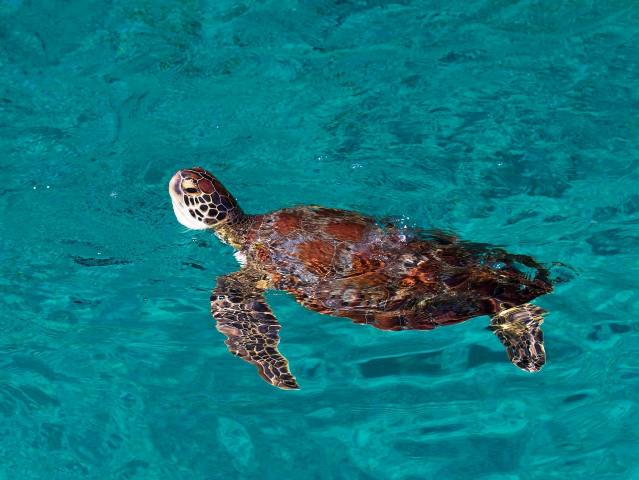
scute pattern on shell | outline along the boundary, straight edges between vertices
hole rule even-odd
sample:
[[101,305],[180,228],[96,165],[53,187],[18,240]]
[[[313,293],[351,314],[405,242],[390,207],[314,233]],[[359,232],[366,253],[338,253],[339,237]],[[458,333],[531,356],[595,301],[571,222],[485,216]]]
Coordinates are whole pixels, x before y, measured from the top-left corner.
[[[370,218],[357,213],[318,207],[296,207],[259,216],[248,231],[245,251],[249,264],[258,265],[271,280],[271,287],[291,292],[301,304],[321,313],[351,318],[354,322],[369,324],[385,330],[426,329],[459,322],[478,315],[493,314],[502,308],[521,304],[552,289],[544,269],[529,257],[509,254],[498,248],[458,241],[454,237],[436,232],[428,233],[410,232],[391,226],[383,227]],[[529,266],[540,272],[535,279],[529,279],[514,266],[519,263]]]

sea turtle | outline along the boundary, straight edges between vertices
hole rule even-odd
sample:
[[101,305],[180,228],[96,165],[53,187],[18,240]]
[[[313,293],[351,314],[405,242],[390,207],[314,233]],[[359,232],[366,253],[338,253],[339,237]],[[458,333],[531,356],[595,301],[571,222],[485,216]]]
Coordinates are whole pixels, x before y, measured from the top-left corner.
[[169,192],[178,222],[191,229],[210,230],[236,250],[234,255],[242,266],[238,271],[219,277],[211,296],[211,309],[218,330],[227,336],[226,344],[232,353],[257,366],[260,375],[269,383],[283,389],[299,389],[286,359],[278,350],[280,325],[265,300],[264,291],[272,289],[287,291],[302,305],[320,313],[352,319],[355,323],[371,325],[381,330],[431,329],[464,321],[475,316],[488,315],[492,317],[490,328],[505,347],[512,363],[526,371],[537,371],[546,363],[541,326],[545,311],[527,302],[552,290],[547,270],[528,256],[510,254],[498,247],[461,241],[448,233],[411,231],[391,224],[384,224],[356,212],[313,206],[300,206],[257,215],[245,213],[225,187],[209,171],[196,167],[179,171],[170,179]]

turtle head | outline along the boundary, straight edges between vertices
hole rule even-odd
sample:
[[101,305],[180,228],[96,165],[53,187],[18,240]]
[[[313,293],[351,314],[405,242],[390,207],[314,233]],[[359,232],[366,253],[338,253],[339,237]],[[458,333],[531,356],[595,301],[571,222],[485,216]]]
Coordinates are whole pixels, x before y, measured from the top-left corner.
[[199,167],[179,170],[171,179],[169,183],[169,192],[176,217],[181,224],[191,229],[207,229],[214,228],[218,225],[231,222],[243,215],[242,211],[233,197],[219,181],[209,172]]

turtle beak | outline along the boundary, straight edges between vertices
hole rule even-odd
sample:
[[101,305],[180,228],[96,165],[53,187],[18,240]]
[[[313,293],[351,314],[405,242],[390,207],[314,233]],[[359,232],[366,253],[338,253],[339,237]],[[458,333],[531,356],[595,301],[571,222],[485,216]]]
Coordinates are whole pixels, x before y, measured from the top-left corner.
[[171,196],[176,196],[180,197],[182,195],[181,184],[182,177],[181,176],[181,172],[177,172],[171,179],[169,183],[169,192]]

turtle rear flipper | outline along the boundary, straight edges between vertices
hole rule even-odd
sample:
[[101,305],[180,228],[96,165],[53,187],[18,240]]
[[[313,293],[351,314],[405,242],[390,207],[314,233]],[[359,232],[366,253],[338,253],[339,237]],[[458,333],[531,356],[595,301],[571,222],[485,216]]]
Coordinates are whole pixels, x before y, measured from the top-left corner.
[[539,307],[532,304],[524,304],[500,312],[493,316],[490,328],[506,348],[508,356],[513,364],[523,370],[531,372],[539,371],[545,363],[546,359],[543,338],[543,333],[540,327],[543,322],[543,315],[545,311]]
[[264,295],[264,290],[261,286],[260,277],[247,270],[242,270],[219,278],[216,286],[211,295],[211,312],[216,321],[216,329],[227,336],[226,344],[230,352],[256,366],[261,377],[271,384],[282,389],[298,389],[299,387],[294,377],[289,370],[288,361],[278,350],[280,325],[267,304]]

